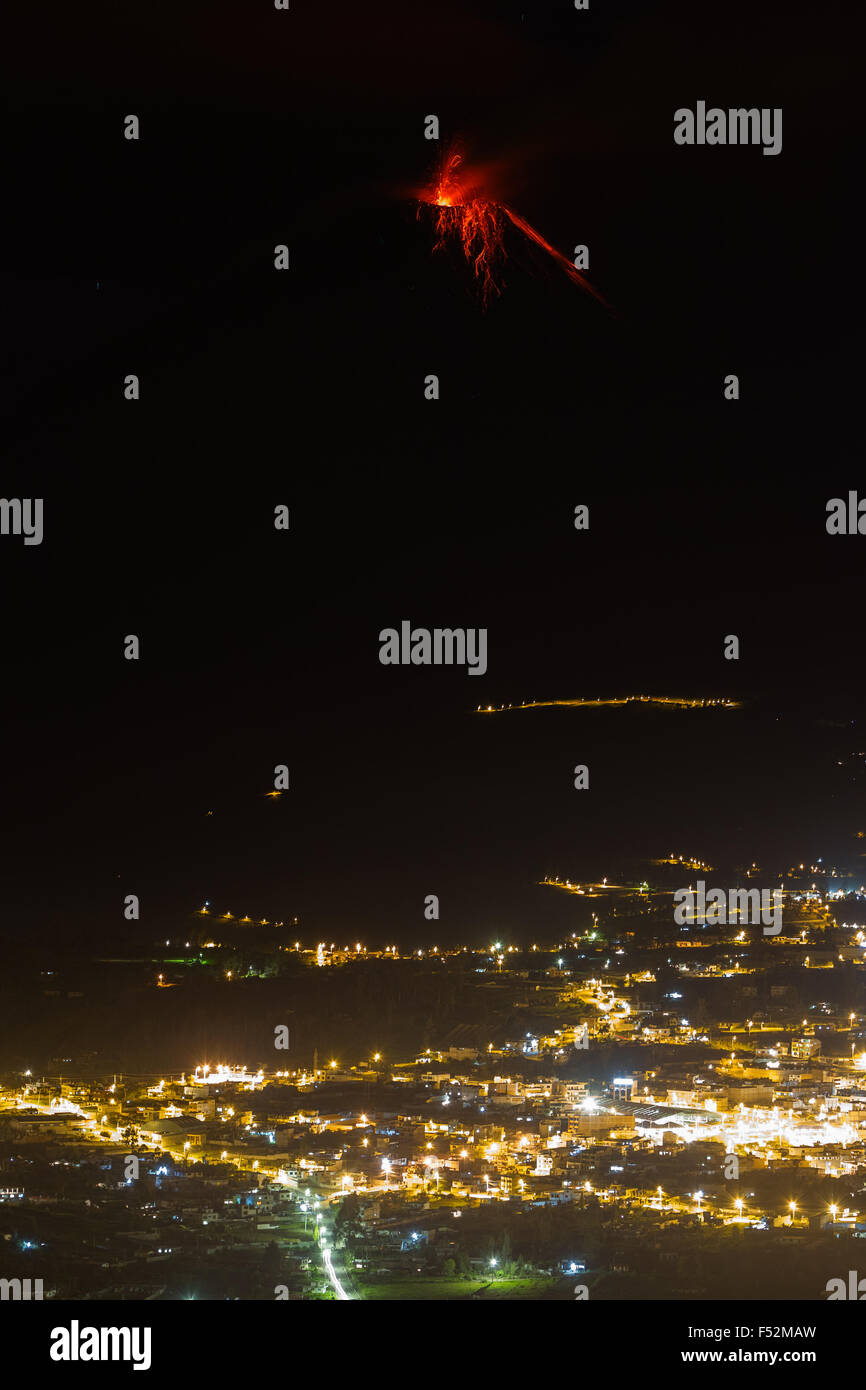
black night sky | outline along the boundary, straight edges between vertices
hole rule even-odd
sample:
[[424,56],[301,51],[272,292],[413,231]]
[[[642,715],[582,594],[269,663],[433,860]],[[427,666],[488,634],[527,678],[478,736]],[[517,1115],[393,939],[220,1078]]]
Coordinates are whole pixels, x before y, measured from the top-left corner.
[[[2,536],[3,636],[0,912],[6,933],[90,942],[124,932],[122,897],[136,892],[157,935],[208,899],[220,910],[299,919],[303,941],[532,940],[557,930],[573,906],[535,884],[545,874],[605,873],[672,850],[719,862],[815,855],[854,865],[864,782],[850,756],[864,750],[861,538],[825,534],[826,500],[866,485],[853,445],[860,321],[853,267],[860,152],[843,5],[718,6],[697,28],[694,4],[558,4],[293,4],[290,13],[225,4],[33,11],[16,34],[3,286],[6,324],[3,496],[45,498],[44,544]],[[592,281],[617,310],[612,315],[535,256],[511,259],[504,294],[482,313],[465,263],[433,253],[433,228],[413,199],[440,150],[422,137],[427,112],[479,162],[497,162],[508,201],[562,251],[587,243]],[[698,101],[784,108],[784,149],[675,147],[672,112]],[[380,666],[378,632],[405,619],[424,627],[487,627],[489,672]],[[538,710],[479,717],[477,704],[631,693],[737,697],[742,711]],[[290,793],[266,800],[278,763],[291,768]],[[141,661],[122,660],[125,634],[141,635]],[[122,400],[126,373],[141,375],[141,401]],[[722,399],[725,373],[740,374],[741,401]],[[572,790],[574,764],[590,765],[590,791]],[[741,636],[740,662],[722,659],[725,634]],[[273,245],[290,245],[291,270],[273,270]],[[141,116],[140,142],[122,139],[126,113]],[[442,900],[435,931],[422,915],[428,893]],[[573,530],[575,504],[590,506],[590,531]],[[423,400],[426,374],[440,375],[441,400]],[[278,502],[291,508],[289,533],[272,528]]]

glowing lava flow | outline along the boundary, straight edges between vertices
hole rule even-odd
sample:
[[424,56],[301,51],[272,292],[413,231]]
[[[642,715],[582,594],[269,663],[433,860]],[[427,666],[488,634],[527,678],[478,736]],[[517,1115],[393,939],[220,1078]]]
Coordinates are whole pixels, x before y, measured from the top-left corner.
[[436,250],[440,250],[453,238],[457,240],[479,283],[482,302],[485,306],[493,294],[500,295],[502,270],[506,257],[504,234],[506,219],[530,241],[549,255],[578,287],[590,294],[607,307],[606,302],[569,260],[508,206],[475,192],[476,185],[462,171],[463,157],[458,151],[446,155],[432,187],[421,195],[421,202],[436,209],[435,222],[437,235]]

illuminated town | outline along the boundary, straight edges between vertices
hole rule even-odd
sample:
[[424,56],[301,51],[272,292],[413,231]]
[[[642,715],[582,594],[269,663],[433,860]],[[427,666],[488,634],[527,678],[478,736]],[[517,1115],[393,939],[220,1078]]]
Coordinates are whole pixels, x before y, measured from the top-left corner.
[[[774,937],[749,924],[673,926],[665,875],[711,871],[701,859],[669,853],[633,883],[543,881],[589,900],[582,924],[560,941],[413,948],[284,939],[298,928],[202,907],[190,916],[184,943],[169,941],[150,988],[177,1001],[204,972],[214,989],[254,991],[274,979],[295,985],[319,1020],[313,1037],[332,1032],[335,1046],[303,1057],[287,1038],[286,1059],[199,1060],[175,1072],[101,1074],[97,1061],[69,1055],[60,1066],[5,1076],[0,1105],[0,1228],[22,1276],[37,1269],[54,1296],[86,1298],[209,1298],[243,1283],[244,1297],[311,1299],[572,1298],[576,1274],[595,1298],[641,1297],[649,1278],[669,1296],[699,1298],[757,1295],[763,1266],[784,1256],[793,1284],[836,1256],[834,1242],[866,1233],[866,1016],[861,1005],[866,964],[866,891],[840,869],[805,863],[782,868],[784,926]],[[377,1046],[373,1002],[379,990],[401,1000],[405,1019],[426,1015],[415,1046],[394,1051],[394,1009],[386,1009]],[[371,999],[352,1029],[371,1043],[352,1048],[336,1022],[350,1000]]]

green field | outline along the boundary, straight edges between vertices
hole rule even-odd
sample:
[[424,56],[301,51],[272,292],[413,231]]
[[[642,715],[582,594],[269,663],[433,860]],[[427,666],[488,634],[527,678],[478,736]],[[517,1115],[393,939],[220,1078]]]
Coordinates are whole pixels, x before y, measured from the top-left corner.
[[362,1283],[356,1275],[359,1291],[364,1301],[417,1301],[434,1300],[470,1301],[474,1292],[479,1292],[479,1301],[518,1300],[530,1300],[571,1297],[569,1287],[560,1279],[541,1277],[506,1279],[491,1282],[475,1279],[465,1281],[461,1279],[405,1275],[377,1283]]

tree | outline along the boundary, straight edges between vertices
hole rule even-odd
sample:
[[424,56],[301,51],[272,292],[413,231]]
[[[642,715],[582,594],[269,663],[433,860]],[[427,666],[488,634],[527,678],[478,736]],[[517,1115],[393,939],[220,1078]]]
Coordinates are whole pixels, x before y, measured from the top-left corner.
[[346,1239],[357,1239],[361,1233],[361,1208],[360,1199],[357,1194],[351,1193],[342,1202],[334,1222],[335,1235],[341,1235]]

